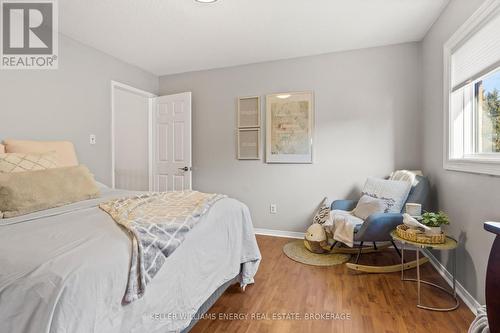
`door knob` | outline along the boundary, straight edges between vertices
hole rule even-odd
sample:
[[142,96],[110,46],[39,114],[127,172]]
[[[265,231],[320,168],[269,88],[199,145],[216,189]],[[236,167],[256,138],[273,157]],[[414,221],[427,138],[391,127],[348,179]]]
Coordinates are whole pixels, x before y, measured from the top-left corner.
[[190,168],[186,166],[182,168],[180,168],[178,169],[186,172],[190,170]]

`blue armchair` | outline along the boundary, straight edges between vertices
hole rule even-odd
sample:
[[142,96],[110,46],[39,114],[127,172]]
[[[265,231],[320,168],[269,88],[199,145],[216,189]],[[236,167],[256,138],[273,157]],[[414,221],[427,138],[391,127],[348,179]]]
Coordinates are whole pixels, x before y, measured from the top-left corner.
[[[359,226],[355,229],[354,242],[359,243],[356,261],[357,265],[360,256],[364,249],[363,244],[367,242],[373,243],[373,248],[365,252],[372,252],[377,250],[377,242],[391,242],[398,254],[401,255],[398,248],[394,243],[390,234],[398,225],[403,223],[403,218],[402,213],[378,213],[371,215]],[[405,203],[417,203],[421,204],[423,210],[428,210],[428,201],[430,186],[427,177],[417,176],[417,184],[412,187]],[[351,211],[356,207],[357,201],[353,200],[337,200],[332,202],[331,207],[332,210],[342,210]],[[333,243],[332,249],[337,244]]]

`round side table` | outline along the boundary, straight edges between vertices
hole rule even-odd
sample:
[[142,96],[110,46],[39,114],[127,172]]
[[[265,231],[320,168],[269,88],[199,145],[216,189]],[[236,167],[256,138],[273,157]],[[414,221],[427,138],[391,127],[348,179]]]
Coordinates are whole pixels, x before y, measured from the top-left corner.
[[[401,264],[402,262],[401,277],[401,281],[411,281],[417,283],[417,295],[418,293],[417,307],[428,310],[445,312],[448,311],[453,311],[459,307],[459,302],[456,291],[456,255],[455,250],[459,243],[454,239],[450,237],[446,236],[446,242],[441,244],[427,244],[410,241],[402,238],[398,236],[395,230],[390,233],[394,241],[398,241],[402,244],[401,253]],[[420,272],[420,265],[417,265],[417,279],[404,277],[404,252],[406,244],[414,246],[416,250],[416,260],[419,261],[421,249],[448,250],[452,252],[452,282],[453,288],[451,291],[443,287],[428,281],[422,280]],[[455,305],[448,308],[440,308],[423,305],[421,301],[421,285],[422,283],[438,289],[452,296],[455,301]]]

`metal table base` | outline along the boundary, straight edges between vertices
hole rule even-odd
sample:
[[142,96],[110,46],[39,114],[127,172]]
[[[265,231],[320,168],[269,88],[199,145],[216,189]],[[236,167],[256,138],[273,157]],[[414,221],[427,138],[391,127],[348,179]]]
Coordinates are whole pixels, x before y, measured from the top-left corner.
[[[456,289],[456,256],[455,249],[452,250],[453,254],[452,263],[453,270],[452,271],[452,280],[453,288],[451,291],[446,288],[425,280],[421,280],[420,265],[417,265],[417,278],[405,278],[404,273],[404,257],[405,243],[402,241],[401,258],[402,267],[401,274],[401,280],[406,281],[417,282],[417,295],[418,293],[417,307],[423,309],[434,311],[445,312],[452,311],[458,308],[460,304],[457,296]],[[438,289],[452,296],[455,301],[455,305],[451,307],[447,308],[442,308],[427,306],[422,304],[421,299],[421,285],[422,283]],[[416,258],[418,264],[420,255],[420,247],[415,245],[416,251]]]

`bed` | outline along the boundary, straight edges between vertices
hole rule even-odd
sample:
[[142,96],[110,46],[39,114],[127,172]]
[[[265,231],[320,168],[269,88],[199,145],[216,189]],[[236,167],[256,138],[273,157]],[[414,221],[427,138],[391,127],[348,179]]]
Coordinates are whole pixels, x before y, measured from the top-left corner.
[[126,287],[131,251],[131,241],[127,235],[98,205],[106,200],[131,195],[132,192],[112,190],[100,184],[101,197],[12,218],[0,219],[0,332],[73,332],[186,332],[192,327],[201,314],[207,310],[230,284],[242,281],[242,274],[251,279],[258,269],[260,254],[254,235],[248,208],[236,199],[225,198],[216,202],[187,235],[184,241],[168,259],[148,286],[145,296],[125,306],[121,301]]

